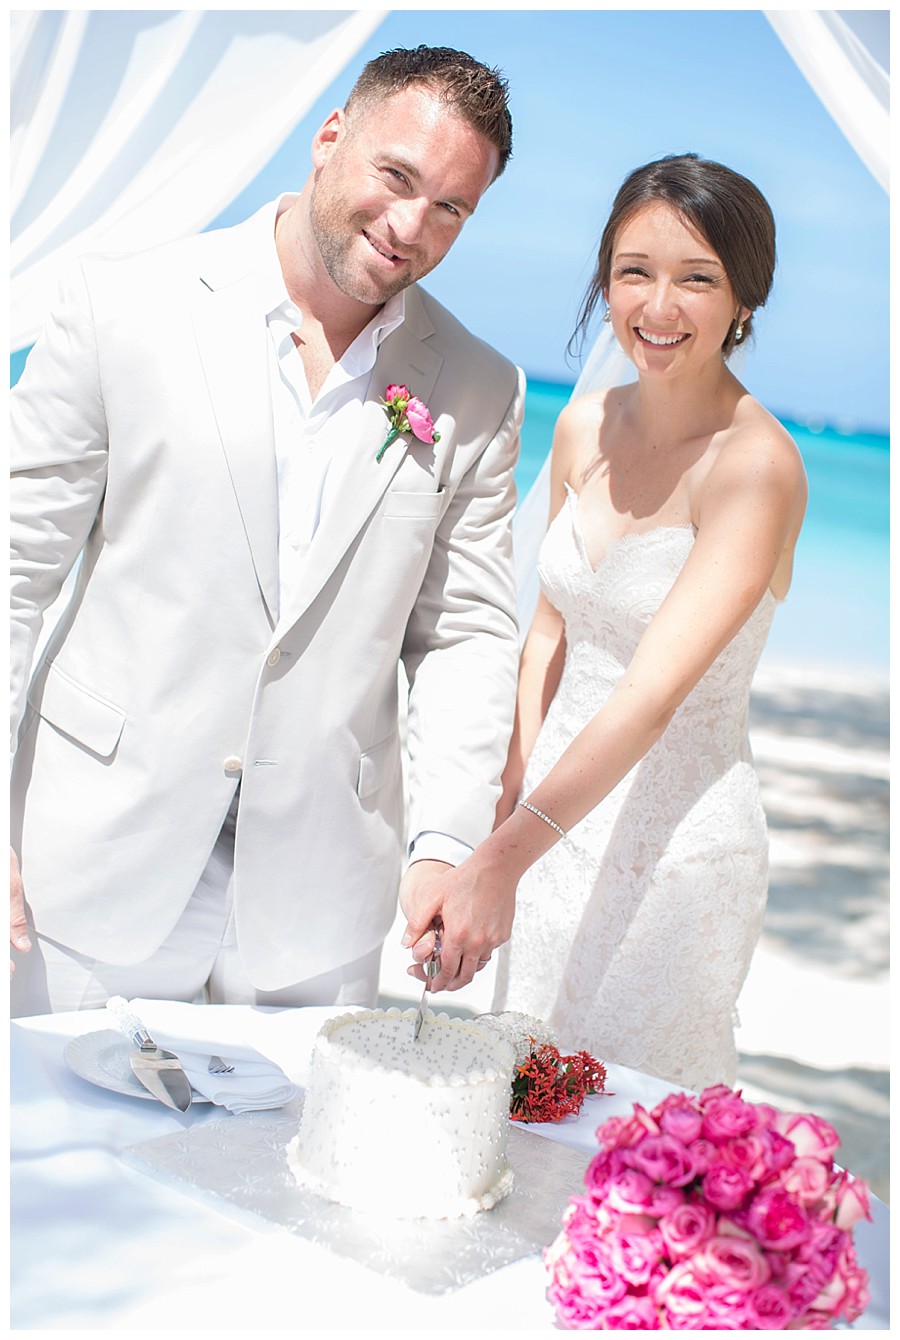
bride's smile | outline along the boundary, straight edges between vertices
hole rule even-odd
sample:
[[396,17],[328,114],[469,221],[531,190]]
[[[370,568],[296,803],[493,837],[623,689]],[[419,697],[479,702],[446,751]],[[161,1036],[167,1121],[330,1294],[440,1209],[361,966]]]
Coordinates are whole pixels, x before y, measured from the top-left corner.
[[708,363],[717,368],[722,367],[722,348],[736,319],[747,314],[738,302],[723,263],[709,243],[668,203],[656,202],[645,205],[623,223],[616,238],[607,300],[613,327],[619,341],[641,374],[672,376]]

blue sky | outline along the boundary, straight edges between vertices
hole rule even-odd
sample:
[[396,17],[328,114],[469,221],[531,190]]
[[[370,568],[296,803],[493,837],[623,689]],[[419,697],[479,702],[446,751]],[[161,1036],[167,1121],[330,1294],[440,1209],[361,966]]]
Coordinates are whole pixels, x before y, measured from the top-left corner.
[[578,371],[564,353],[611,199],[628,170],[665,153],[691,151],[725,162],[754,180],[771,202],[779,229],[779,263],[774,291],[741,374],[750,390],[777,414],[886,431],[889,420],[889,202],[800,73],[759,10],[406,10],[391,11],[348,69],[317,102],[273,159],[216,223],[235,222],[281,191],[299,188],[308,172],[310,135],[333,107],[342,103],[361,63],[391,46],[456,45],[507,73],[515,130],[514,157],[502,178],[488,192],[449,256],[424,284],[473,329],[538,378],[573,382]]

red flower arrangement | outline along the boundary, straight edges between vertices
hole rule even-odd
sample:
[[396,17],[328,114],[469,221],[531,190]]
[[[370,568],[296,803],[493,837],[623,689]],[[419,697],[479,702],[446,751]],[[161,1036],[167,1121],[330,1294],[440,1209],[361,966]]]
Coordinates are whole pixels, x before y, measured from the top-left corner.
[[607,1072],[603,1064],[593,1058],[585,1051],[563,1056],[554,1044],[537,1045],[532,1037],[529,1055],[517,1068],[513,1079],[510,1109],[510,1119],[525,1122],[557,1122],[581,1109],[585,1096],[603,1092]]
[[597,1132],[600,1149],[585,1172],[585,1194],[570,1200],[559,1236],[543,1255],[550,1275],[548,1295],[563,1329],[742,1329],[746,1330],[827,1329],[843,1318],[850,1322],[860,1316],[868,1301],[866,1272],[857,1265],[851,1229],[860,1218],[869,1216],[868,1185],[833,1166],[838,1137],[831,1125],[812,1115],[782,1113],[769,1105],[748,1103],[726,1086],[719,1084],[698,1095],[671,1094],[649,1113],[638,1103],[629,1117],[610,1118]]

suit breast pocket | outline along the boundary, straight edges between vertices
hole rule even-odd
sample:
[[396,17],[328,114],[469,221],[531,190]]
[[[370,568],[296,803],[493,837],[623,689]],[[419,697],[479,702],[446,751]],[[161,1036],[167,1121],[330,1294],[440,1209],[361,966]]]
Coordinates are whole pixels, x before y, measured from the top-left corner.
[[112,703],[100,697],[77,682],[55,664],[51,663],[41,692],[29,697],[29,705],[49,724],[103,759],[111,756],[119,741],[126,719],[125,712]]
[[436,521],[442,515],[446,501],[445,494],[443,490],[436,493],[399,491],[389,492],[386,496],[383,514],[385,519],[408,520],[429,520]]

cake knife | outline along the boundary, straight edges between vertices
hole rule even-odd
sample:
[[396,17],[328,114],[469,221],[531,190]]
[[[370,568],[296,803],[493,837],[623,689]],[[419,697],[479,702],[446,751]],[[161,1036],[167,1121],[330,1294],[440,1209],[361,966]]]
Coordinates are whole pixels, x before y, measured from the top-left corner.
[[186,1112],[192,1104],[192,1088],[183,1067],[175,1054],[158,1047],[123,997],[117,996],[107,1001],[107,1008],[121,1030],[135,1045],[128,1058],[133,1074],[148,1092],[164,1104],[178,1111]]
[[424,1020],[426,1009],[426,1001],[430,982],[437,976],[441,968],[441,937],[442,923],[439,917],[435,917],[432,924],[435,932],[435,940],[431,956],[423,965],[426,977],[422,995],[417,1010],[414,1031],[414,1041],[418,1040]]

